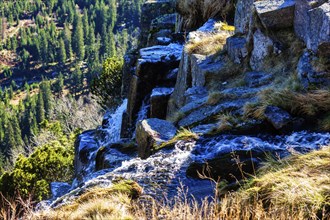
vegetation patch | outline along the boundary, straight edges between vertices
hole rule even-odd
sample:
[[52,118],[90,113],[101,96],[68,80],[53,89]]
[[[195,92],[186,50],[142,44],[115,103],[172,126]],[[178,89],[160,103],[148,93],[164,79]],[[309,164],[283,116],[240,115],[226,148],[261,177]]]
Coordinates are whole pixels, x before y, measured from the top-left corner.
[[183,128],[181,129],[180,129],[178,133],[170,140],[161,144],[160,145],[155,147],[155,150],[159,150],[166,147],[174,146],[175,144],[176,143],[181,140],[186,141],[198,140],[199,138],[199,136],[195,133],[188,129]]
[[326,90],[316,90],[305,93],[300,93],[288,90],[289,89],[279,90],[280,91],[272,90],[265,90],[261,95],[262,102],[265,104],[274,105],[282,108],[294,115],[297,115],[303,117],[314,117],[319,115],[330,111],[330,91]]
[[218,104],[220,102],[226,99],[234,98],[234,96],[229,94],[225,94],[220,91],[213,91],[209,93],[208,97],[207,104],[212,105]]
[[136,182],[128,180],[120,180],[115,182],[113,186],[108,188],[103,188],[97,187],[89,190],[83,194],[78,197],[75,201],[68,205],[65,205],[57,209],[53,210],[47,210],[39,212],[32,214],[32,219],[134,219],[131,213],[131,200],[135,199],[141,195],[142,189]]
[[185,45],[185,51],[190,54],[191,54],[212,55],[217,53],[223,49],[223,48],[226,43],[226,40],[229,36],[230,38],[230,34],[231,33],[222,31],[223,32],[211,34],[201,38],[197,38],[190,41]]

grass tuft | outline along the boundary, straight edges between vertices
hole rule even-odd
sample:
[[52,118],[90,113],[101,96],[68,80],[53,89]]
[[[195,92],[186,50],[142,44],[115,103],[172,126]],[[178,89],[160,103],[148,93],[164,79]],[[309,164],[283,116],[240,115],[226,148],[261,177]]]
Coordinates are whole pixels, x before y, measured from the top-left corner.
[[226,43],[226,39],[231,36],[229,32],[226,32],[222,31],[224,32],[209,34],[203,38],[199,38],[193,39],[188,42],[185,47],[185,51],[190,54],[191,54],[212,55],[217,53],[222,50],[224,46]]
[[207,104],[212,105],[218,104],[220,102],[226,99],[232,98],[232,96],[228,94],[225,94],[219,91],[213,91],[209,93],[208,97]]
[[300,93],[292,91],[285,89],[277,91],[272,89],[269,90],[265,90],[261,95],[262,102],[265,104],[274,105],[282,108],[286,110],[292,114],[303,117],[314,117],[320,114],[325,113],[330,111],[330,90],[316,90],[305,93]]
[[167,147],[169,147],[175,145],[175,143],[181,140],[185,141],[198,140],[199,138],[198,134],[197,134],[193,132],[189,129],[181,128],[176,135],[170,140],[161,144],[154,149],[158,150]]

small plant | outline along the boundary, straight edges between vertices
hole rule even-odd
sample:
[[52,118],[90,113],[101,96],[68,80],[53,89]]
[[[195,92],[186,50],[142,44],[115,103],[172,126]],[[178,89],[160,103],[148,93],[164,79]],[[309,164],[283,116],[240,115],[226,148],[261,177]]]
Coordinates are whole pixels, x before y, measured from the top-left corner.
[[326,90],[319,90],[311,91],[307,93],[300,93],[291,91],[287,89],[280,90],[276,90],[270,89],[272,90],[266,90],[261,93],[261,97],[262,103],[270,105],[274,105],[282,108],[286,110],[292,114],[303,117],[314,117],[320,114],[325,113],[330,111],[330,91]]
[[218,122],[218,126],[211,130],[208,134],[209,135],[214,135],[218,134],[235,129],[238,125],[240,123],[243,121],[241,117],[236,116],[229,112],[227,113],[223,113],[218,115],[217,118]]
[[224,100],[227,99],[231,98],[232,96],[228,94],[225,94],[219,91],[212,91],[214,92],[210,92],[208,96],[207,104],[212,105],[218,104],[219,102]]
[[252,118],[262,120],[266,119],[265,118],[264,113],[267,106],[262,104],[263,103],[246,103],[244,107],[244,118]]
[[193,132],[189,129],[181,128],[178,133],[170,140],[161,144],[160,145],[155,147],[156,151],[157,150],[167,147],[175,145],[175,143],[181,140],[186,141],[198,140],[199,138],[199,136],[195,133]]

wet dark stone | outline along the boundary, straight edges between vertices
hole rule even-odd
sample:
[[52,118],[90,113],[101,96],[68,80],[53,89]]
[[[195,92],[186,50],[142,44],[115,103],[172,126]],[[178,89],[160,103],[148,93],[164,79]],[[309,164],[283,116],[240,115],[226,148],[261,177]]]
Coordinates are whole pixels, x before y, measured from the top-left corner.
[[226,180],[229,182],[234,182],[241,179],[248,177],[249,174],[255,174],[256,170],[263,158],[265,158],[267,154],[266,152],[256,151],[236,151],[226,154],[220,155],[216,158],[208,160],[204,163],[198,163],[194,162],[190,164],[186,171],[186,175],[190,177],[196,178],[200,178],[204,175],[212,178],[216,180],[219,178],[222,180]]

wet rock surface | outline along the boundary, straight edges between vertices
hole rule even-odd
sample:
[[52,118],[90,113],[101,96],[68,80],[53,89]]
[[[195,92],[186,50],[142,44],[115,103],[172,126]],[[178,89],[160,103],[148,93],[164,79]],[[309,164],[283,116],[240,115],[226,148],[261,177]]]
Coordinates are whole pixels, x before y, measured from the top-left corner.
[[234,22],[235,26],[235,33],[243,34],[248,33],[250,26],[250,21],[252,16],[253,10],[253,3],[257,0],[238,0],[236,5],[235,20]]
[[284,127],[289,123],[291,122],[293,118],[292,117],[289,113],[278,107],[274,106],[267,106],[265,110],[264,114],[267,120],[278,130],[282,129]]
[[91,157],[92,152],[96,151],[97,150],[99,146],[97,140],[96,142],[95,135],[96,131],[94,130],[89,130],[91,131],[86,131],[81,134],[76,141],[75,146],[75,155],[74,162],[75,174],[76,176],[80,176],[84,170],[85,170],[92,158]]
[[150,26],[152,21],[158,17],[162,15],[174,13],[174,5],[172,1],[170,0],[149,0],[151,1],[147,1],[142,5],[141,10],[141,28],[142,32],[141,35],[140,42],[139,42],[142,47],[147,45],[148,38]]
[[165,142],[173,138],[176,133],[176,129],[174,125],[167,121],[154,118],[150,118],[150,119],[143,120],[139,122],[138,122],[136,130],[136,139],[138,146],[138,155],[143,159],[148,158],[155,151],[155,147],[161,143]]
[[197,109],[193,111],[188,115],[178,122],[178,126],[181,127],[190,127],[197,124],[204,122],[222,112],[228,111],[227,112],[235,111],[240,109],[244,106],[246,102],[250,101],[252,100],[242,99],[237,99],[239,100],[235,100],[221,103],[215,106],[207,105]]
[[63,182],[53,182],[51,183],[50,184],[50,188],[52,195],[52,199],[55,199],[64,195],[69,192],[70,188],[71,190],[71,185],[67,183]]
[[194,87],[200,87],[204,86],[207,82],[207,77],[211,75],[215,75],[221,72],[222,68],[224,68],[224,64],[226,64],[221,60],[215,60],[211,58],[213,57],[196,54],[192,54],[194,55],[191,55],[191,65],[192,85]]
[[163,87],[165,88],[157,88],[153,89],[150,98],[150,117],[153,118],[166,119],[167,107],[170,96],[173,92],[174,88],[169,88]]
[[132,125],[135,120],[138,112],[146,95],[150,93],[157,86],[166,86],[168,81],[166,79],[168,72],[178,67],[181,57],[183,46],[179,44],[172,44],[165,46],[156,46],[140,49],[140,57],[138,60],[136,74],[132,79],[130,92],[128,100],[128,110],[129,120]]

